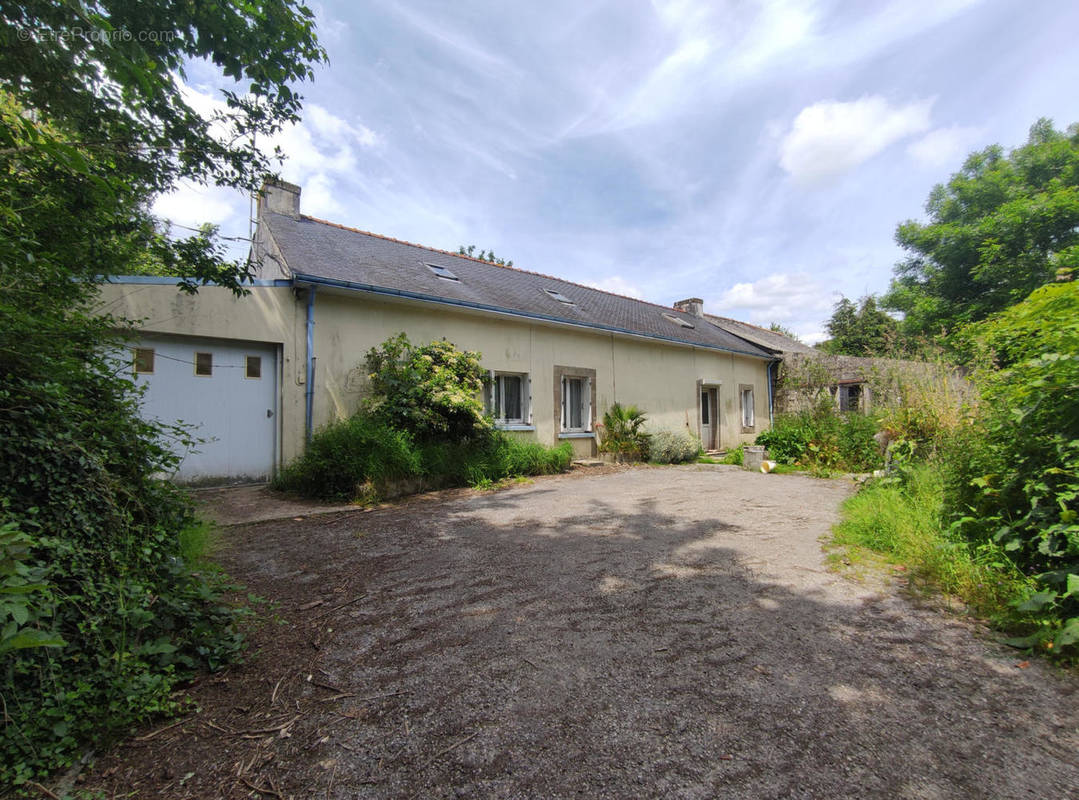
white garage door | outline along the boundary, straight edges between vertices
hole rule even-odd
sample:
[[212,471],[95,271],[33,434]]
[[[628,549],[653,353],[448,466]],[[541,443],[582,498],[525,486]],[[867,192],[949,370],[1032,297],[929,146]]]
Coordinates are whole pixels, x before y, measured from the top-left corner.
[[276,452],[277,412],[277,348],[271,345],[230,341],[146,335],[132,348],[136,383],[147,387],[142,400],[143,417],[168,423],[181,422],[194,426],[193,435],[203,441],[191,451],[177,444],[177,453],[183,456],[176,478],[183,482],[210,483],[266,480],[272,475]]

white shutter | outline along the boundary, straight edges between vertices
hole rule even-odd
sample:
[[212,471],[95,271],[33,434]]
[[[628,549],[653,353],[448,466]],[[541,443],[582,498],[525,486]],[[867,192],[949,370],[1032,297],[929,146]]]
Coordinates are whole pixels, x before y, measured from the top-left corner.
[[531,386],[530,375],[526,374],[522,376],[522,393],[523,401],[527,404],[522,416],[525,423],[529,425],[533,425]]
[[564,375],[561,379],[561,430],[566,430],[568,426],[567,423],[567,416],[568,400],[567,396],[568,392],[567,380]]
[[591,378],[587,378],[583,380],[584,397],[582,399],[582,404],[586,410],[585,425],[585,430],[591,432],[593,428],[592,421],[591,386]]
[[488,382],[484,388],[484,411],[492,416],[497,416],[497,412],[494,408],[494,399],[495,395],[494,382],[495,378],[493,370],[488,370]]

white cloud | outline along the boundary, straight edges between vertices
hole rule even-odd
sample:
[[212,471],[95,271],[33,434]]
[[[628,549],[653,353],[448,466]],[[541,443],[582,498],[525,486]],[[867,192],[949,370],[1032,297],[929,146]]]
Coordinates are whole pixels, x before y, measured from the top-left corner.
[[593,282],[587,283],[588,286],[605,291],[638,299],[644,299],[643,291],[636,285],[631,283],[621,276],[615,275]]
[[964,158],[983,136],[982,128],[954,126],[939,128],[932,131],[920,139],[908,145],[907,150],[910,156],[922,166],[937,169],[947,167],[958,170]]
[[874,156],[899,140],[930,129],[929,115],[933,100],[923,100],[900,106],[892,106],[883,97],[875,95],[848,102],[823,101],[804,108],[795,118],[792,128],[780,144],[780,165],[798,181],[804,184],[819,183],[849,170]]
[[152,208],[154,214],[175,224],[193,228],[209,222],[219,226],[224,226],[243,216],[238,213],[245,201],[245,194],[233,190],[185,183],[180,185],[173,191],[157,197]]
[[[382,144],[381,138],[370,128],[337,115],[315,102],[305,105],[302,122],[288,125],[273,136],[259,141],[259,149],[269,156],[279,147],[286,160],[280,167],[282,177],[303,186],[301,210],[315,216],[344,217],[346,208],[337,200],[336,179],[356,173],[362,152],[377,150]],[[156,199],[153,208],[155,214],[176,224],[192,227],[208,222],[224,227],[231,223],[231,229],[223,230],[226,235],[247,236],[247,197],[242,193],[226,189],[185,184]],[[209,87],[181,85],[181,90],[186,102],[202,116],[212,118],[228,112],[228,107]],[[222,139],[232,136],[228,123],[219,119],[211,127],[211,134]]]
[[766,327],[774,321],[793,329],[808,344],[825,338],[819,331],[822,320],[829,318],[838,292],[825,288],[806,273],[776,273],[751,282],[738,283],[726,290],[718,299],[707,301],[704,310]]

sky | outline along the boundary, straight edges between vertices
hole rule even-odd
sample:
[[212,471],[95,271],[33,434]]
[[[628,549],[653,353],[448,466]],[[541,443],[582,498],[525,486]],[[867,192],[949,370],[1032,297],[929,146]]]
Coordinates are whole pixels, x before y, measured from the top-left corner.
[[[288,156],[279,173],[302,187],[301,213],[445,250],[472,243],[524,268],[667,305],[689,296],[703,297],[705,311],[763,325],[778,321],[809,343],[820,341],[835,301],[884,291],[903,252],[893,241],[898,222],[922,218],[929,190],[960,168],[967,153],[995,143],[1010,148],[1024,143],[1031,123],[1048,116],[1061,128],[1079,120],[1078,3],[1044,0],[831,0],[683,0],[516,3],[430,0],[311,3],[330,62],[317,68],[314,82],[302,85],[304,120],[273,138]],[[186,185],[156,201],[155,211],[180,225],[218,224],[225,236],[248,236],[249,200],[224,190]],[[184,76],[191,104],[208,114],[219,103],[222,84],[208,64],[190,64]]]

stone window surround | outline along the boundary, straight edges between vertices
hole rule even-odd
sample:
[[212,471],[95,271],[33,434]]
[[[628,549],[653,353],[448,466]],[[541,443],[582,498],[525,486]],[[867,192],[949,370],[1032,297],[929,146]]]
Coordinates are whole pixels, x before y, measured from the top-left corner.
[[[596,405],[596,369],[555,365],[553,370],[554,378],[553,394],[554,402],[554,415],[555,429],[561,435],[594,436]],[[589,422],[589,431],[569,434],[562,429],[562,377],[576,377],[589,379],[590,391],[590,407],[592,411],[592,418]]]
[[745,410],[743,406],[744,395],[744,391],[748,390],[752,392],[754,407],[756,400],[756,393],[754,384],[739,384],[738,391],[740,420],[742,433],[754,433],[756,428],[755,421],[755,407],[751,409],[752,419],[754,424],[749,426],[745,426]]

